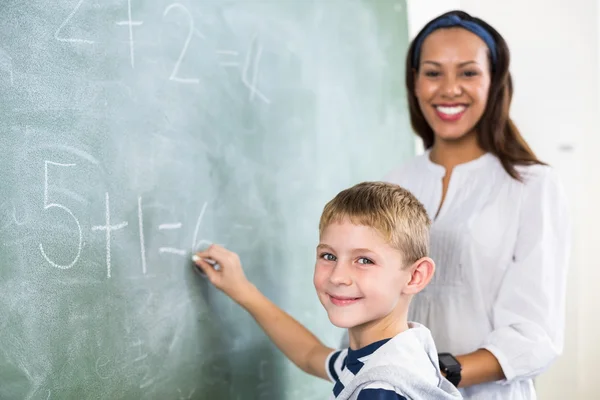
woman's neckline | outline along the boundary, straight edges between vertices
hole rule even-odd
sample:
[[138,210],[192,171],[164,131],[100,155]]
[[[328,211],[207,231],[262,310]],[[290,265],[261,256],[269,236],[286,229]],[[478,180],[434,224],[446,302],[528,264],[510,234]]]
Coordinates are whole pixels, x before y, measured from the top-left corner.
[[[481,166],[494,159],[495,157],[491,152],[486,152],[474,159],[458,164],[453,167],[453,171],[462,170],[470,170]],[[430,156],[431,152],[431,148],[424,151],[424,156],[426,163],[430,169],[436,172],[441,174],[442,176],[446,173],[446,169],[442,164],[438,164],[431,160]]]

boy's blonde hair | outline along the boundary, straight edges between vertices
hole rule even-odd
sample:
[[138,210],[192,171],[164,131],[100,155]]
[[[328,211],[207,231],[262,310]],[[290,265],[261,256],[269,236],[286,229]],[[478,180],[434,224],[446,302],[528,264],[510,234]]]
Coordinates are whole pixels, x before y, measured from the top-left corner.
[[390,245],[402,252],[405,266],[410,265],[421,258],[429,255],[429,229],[431,222],[423,205],[418,199],[407,190],[397,185],[383,182],[363,182],[341,192],[325,205],[319,224],[319,232],[321,236],[325,228],[333,223],[348,219],[353,223],[370,227],[378,231]]

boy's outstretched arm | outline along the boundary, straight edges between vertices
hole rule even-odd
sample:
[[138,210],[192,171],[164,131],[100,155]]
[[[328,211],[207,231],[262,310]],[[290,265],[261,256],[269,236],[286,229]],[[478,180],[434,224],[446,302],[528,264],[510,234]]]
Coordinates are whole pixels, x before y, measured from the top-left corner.
[[[288,359],[305,372],[324,379],[329,380],[325,365],[327,357],[334,350],[323,345],[315,336],[296,320],[277,306],[266,297],[250,282],[246,279],[238,255],[218,245],[212,245],[205,251],[198,253],[193,257],[196,264],[206,275],[210,282],[248,311],[274,343],[285,355]],[[216,269],[205,260],[212,260],[218,264],[220,268]]]

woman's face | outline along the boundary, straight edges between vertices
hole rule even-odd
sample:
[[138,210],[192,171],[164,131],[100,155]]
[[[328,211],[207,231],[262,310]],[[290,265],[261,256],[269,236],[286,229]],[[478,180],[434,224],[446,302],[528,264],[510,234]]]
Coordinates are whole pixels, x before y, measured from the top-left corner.
[[457,141],[472,133],[475,126],[483,115],[486,107],[491,78],[487,47],[484,41],[476,35],[462,28],[437,29],[424,40],[421,50],[419,71],[415,73],[415,93],[424,116],[436,136],[436,140],[449,141]]

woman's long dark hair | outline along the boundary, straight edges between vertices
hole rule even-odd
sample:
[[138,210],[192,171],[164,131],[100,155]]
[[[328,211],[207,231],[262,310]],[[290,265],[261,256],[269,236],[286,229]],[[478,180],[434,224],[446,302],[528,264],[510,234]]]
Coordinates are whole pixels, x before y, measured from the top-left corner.
[[491,72],[491,83],[486,108],[481,118],[475,126],[479,146],[484,150],[497,156],[508,174],[515,179],[521,180],[521,176],[514,166],[521,165],[544,164],[535,155],[522,136],[514,123],[510,118],[509,111],[513,93],[512,79],[509,71],[510,55],[508,47],[502,36],[489,24],[462,11],[455,10],[444,14],[429,22],[419,33],[412,42],[409,48],[406,59],[406,83],[411,122],[412,127],[416,133],[423,141],[424,146],[427,150],[433,146],[435,138],[433,130],[427,122],[420,108],[415,92],[415,73],[413,62],[416,41],[427,27],[438,20],[449,15],[455,15],[463,20],[475,22],[484,28],[491,34],[495,41],[497,49],[497,61]]

